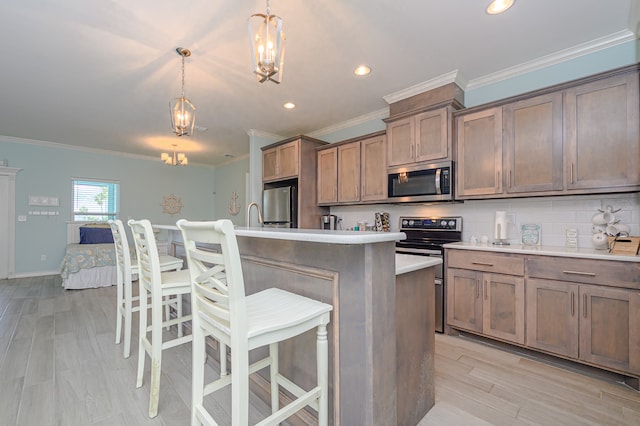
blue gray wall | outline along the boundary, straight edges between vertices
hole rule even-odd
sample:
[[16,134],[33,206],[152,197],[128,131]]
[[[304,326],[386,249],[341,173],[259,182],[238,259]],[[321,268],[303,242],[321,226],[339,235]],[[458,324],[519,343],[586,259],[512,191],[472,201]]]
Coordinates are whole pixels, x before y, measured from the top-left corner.
[[[17,276],[58,273],[66,242],[66,223],[71,220],[72,197],[71,180],[76,177],[119,181],[121,186],[120,217],[124,222],[130,218],[147,218],[157,224],[174,224],[178,218],[209,219],[214,217],[215,203],[213,194],[215,186],[215,168],[193,165],[186,167],[174,167],[165,165],[159,160],[113,154],[106,152],[79,151],[52,144],[33,144],[0,137],[0,158],[8,160],[9,166],[23,169],[16,175],[15,270]],[[181,213],[173,216],[162,212],[163,196],[172,194],[180,198],[184,206]],[[59,207],[37,207],[28,205],[28,195],[59,197]],[[57,211],[59,215],[29,215],[34,211]],[[17,221],[17,216],[27,216],[27,222]],[[41,261],[41,255],[46,255],[46,261]]]

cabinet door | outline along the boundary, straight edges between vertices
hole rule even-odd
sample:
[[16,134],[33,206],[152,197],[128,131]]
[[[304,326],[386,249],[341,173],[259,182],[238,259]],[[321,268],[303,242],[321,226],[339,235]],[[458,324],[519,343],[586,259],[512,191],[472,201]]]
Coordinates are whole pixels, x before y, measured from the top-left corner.
[[415,150],[416,152],[415,161],[423,161],[445,159],[449,156],[448,149],[448,141],[449,135],[448,122],[448,116],[449,110],[445,108],[440,110],[429,111],[419,114],[414,117],[415,125]]
[[558,92],[521,101],[503,107],[505,160],[504,167],[506,192],[510,193],[563,190],[562,162],[563,149],[562,128],[562,93]]
[[614,289],[600,286],[580,285],[580,359],[592,363],[608,367],[636,375],[640,374],[640,323],[640,296],[637,290],[630,290]]
[[386,143],[385,136],[383,135],[361,141],[361,162],[362,166],[361,175],[362,183],[360,201],[385,200],[387,196],[386,152]]
[[579,285],[559,281],[535,279],[527,279],[526,286],[526,345],[530,347],[576,359],[578,358],[579,308]]
[[524,345],[525,337],[524,321],[525,317],[524,300],[524,278],[515,276],[485,273],[483,277],[483,323],[482,332],[486,335]]
[[568,89],[565,93],[565,116],[566,148],[565,179],[567,189],[603,188],[640,185],[640,134],[638,73],[628,75],[616,76]]
[[262,156],[262,176],[263,180],[268,180],[277,178],[277,146],[263,151]]
[[466,196],[502,194],[502,108],[492,108],[482,111],[457,117],[456,126],[458,162],[457,185],[457,197],[462,198]]
[[387,124],[388,148],[388,165],[393,166],[411,163],[415,161],[414,146],[414,138],[415,134],[413,117],[410,117]]
[[317,152],[317,194],[318,204],[337,203],[337,148],[325,149]]
[[361,168],[360,159],[360,142],[356,142],[338,146],[338,202],[350,202],[359,201],[360,181],[360,172]]
[[299,144],[297,140],[282,145],[278,147],[278,177],[281,178],[295,177],[298,175],[299,155]]
[[447,324],[464,329],[477,332],[482,332],[482,310],[483,306],[480,294],[481,281],[482,274],[473,271],[448,268],[447,273],[446,285],[447,307]]

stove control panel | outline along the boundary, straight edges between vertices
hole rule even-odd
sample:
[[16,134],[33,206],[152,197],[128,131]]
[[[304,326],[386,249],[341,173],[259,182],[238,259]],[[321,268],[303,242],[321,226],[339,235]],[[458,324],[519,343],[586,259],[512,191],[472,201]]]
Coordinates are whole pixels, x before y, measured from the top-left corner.
[[456,231],[460,232],[462,228],[462,217],[438,217],[428,218],[406,217],[400,217],[400,229],[403,230],[407,229],[426,230],[439,230]]

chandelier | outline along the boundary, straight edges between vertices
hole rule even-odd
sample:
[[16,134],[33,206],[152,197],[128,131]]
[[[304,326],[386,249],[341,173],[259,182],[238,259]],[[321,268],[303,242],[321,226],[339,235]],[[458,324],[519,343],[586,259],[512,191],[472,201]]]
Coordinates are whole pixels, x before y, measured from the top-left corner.
[[185,67],[184,65],[185,57],[189,57],[191,54],[190,50],[180,47],[175,50],[182,58],[182,88],[181,97],[177,98],[172,102],[170,102],[170,111],[172,126],[172,131],[178,136],[188,136],[192,135],[195,123],[195,106],[185,96],[185,92],[184,88],[185,84]]
[[252,60],[253,72],[256,74],[258,82],[262,83],[266,81],[271,81],[277,84],[281,82],[283,72],[284,52],[285,37],[282,31],[282,19],[276,15],[272,15],[271,13],[269,0],[265,3],[267,4],[266,14],[255,14],[250,17],[248,21],[248,27],[252,56]]
[[161,159],[165,164],[175,166],[184,166],[188,165],[188,159],[185,153],[177,153],[176,150],[177,145],[173,143],[173,154],[165,152],[161,153]]

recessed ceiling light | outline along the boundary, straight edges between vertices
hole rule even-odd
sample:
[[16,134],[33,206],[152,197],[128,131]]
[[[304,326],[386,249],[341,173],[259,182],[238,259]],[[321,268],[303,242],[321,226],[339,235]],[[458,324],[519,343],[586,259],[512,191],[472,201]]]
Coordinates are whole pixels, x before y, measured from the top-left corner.
[[508,9],[514,4],[515,0],[494,0],[486,7],[486,13],[491,14],[489,15],[499,14],[504,12]]
[[295,104],[291,102],[288,102],[283,105],[283,107],[286,109],[293,109],[297,106]]
[[354,74],[358,76],[363,76],[367,75],[371,72],[371,68],[369,66],[363,65],[361,65],[354,69]]

